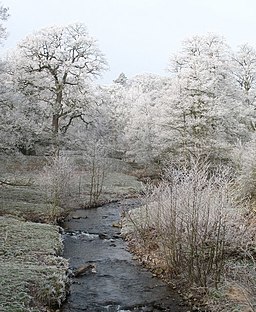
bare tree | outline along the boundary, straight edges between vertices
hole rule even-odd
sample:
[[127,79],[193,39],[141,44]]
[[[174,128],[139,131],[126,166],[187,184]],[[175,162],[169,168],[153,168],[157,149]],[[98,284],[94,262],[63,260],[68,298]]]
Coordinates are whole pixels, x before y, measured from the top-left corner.
[[27,96],[30,97],[46,109],[46,113],[51,119],[53,136],[55,147],[58,146],[58,135],[61,130],[66,131],[67,128],[75,118],[83,118],[86,106],[91,102],[91,83],[92,79],[98,76],[106,67],[106,61],[103,55],[98,48],[95,39],[89,36],[86,27],[82,24],[72,24],[72,25],[52,27],[43,29],[25,38],[18,46],[12,56],[13,69],[12,73],[19,90]]

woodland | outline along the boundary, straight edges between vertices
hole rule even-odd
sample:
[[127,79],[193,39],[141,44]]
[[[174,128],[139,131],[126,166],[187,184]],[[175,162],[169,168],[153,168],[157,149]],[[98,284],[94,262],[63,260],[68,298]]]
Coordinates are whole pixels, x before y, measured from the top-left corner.
[[[124,219],[124,235],[130,242],[130,248],[142,263],[166,280],[184,284],[190,290],[185,299],[200,298],[200,304],[209,306],[214,311],[256,311],[256,249],[255,245],[256,181],[256,47],[245,44],[232,50],[225,38],[212,34],[191,37],[182,42],[179,50],[166,61],[167,72],[165,76],[149,73],[128,77],[123,72],[109,85],[100,85],[97,80],[108,68],[107,59],[98,47],[97,41],[89,34],[85,25],[78,23],[64,26],[54,26],[39,30],[23,39],[0,63],[0,150],[2,164],[0,174],[2,240],[7,247],[0,255],[2,266],[11,253],[8,228],[14,226],[20,219],[10,217],[13,213],[3,208],[7,203],[9,190],[31,185],[35,176],[21,175],[16,171],[8,175],[6,169],[17,155],[27,164],[32,159],[40,159],[44,165],[36,175],[40,182],[49,185],[43,189],[47,195],[47,206],[51,205],[45,216],[39,218],[22,216],[26,221],[36,221],[31,230],[41,225],[40,232],[49,230],[59,249],[59,240],[55,227],[72,193],[71,181],[78,180],[78,169],[74,170],[74,154],[78,163],[80,157],[88,171],[89,189],[85,206],[96,206],[102,201],[103,185],[109,169],[109,162],[115,160],[127,164],[132,168],[128,174],[136,176],[146,184],[134,196],[140,196],[144,205],[128,213]],[[8,17],[8,10],[1,5],[0,10],[1,27],[0,33],[2,44],[7,34],[3,23]],[[56,282],[61,289],[56,300],[51,293],[49,301],[60,304],[63,299],[65,288],[61,278]],[[50,264],[61,261],[57,274],[62,275],[68,265],[64,260],[48,259]],[[46,245],[44,249],[52,255],[53,246]],[[42,212],[42,208],[39,202],[36,208]],[[14,269],[9,266],[1,272]],[[26,296],[16,301],[28,300]],[[35,271],[36,279],[41,272]]]

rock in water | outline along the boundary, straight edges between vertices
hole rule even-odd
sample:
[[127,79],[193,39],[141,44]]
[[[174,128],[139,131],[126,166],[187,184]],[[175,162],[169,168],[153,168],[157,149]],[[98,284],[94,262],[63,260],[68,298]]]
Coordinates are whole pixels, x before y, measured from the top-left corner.
[[96,264],[92,263],[94,264],[86,264],[82,265],[79,267],[73,272],[74,276],[74,277],[78,277],[88,273],[96,273]]
[[72,219],[81,219],[81,217],[77,215],[74,215],[73,214]]
[[122,223],[120,222],[114,222],[112,225],[112,227],[118,228],[122,228]]

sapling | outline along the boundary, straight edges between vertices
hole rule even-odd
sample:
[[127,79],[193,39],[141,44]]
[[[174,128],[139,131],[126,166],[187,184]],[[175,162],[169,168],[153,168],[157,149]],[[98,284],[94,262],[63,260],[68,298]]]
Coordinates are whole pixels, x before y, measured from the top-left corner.
[[56,156],[50,158],[48,163],[43,169],[40,175],[40,177],[45,188],[46,193],[50,206],[50,213],[49,217],[50,217],[52,221],[55,221],[61,208],[66,208],[69,199],[71,194],[72,181],[72,177],[74,173],[74,168],[69,158],[65,156]]

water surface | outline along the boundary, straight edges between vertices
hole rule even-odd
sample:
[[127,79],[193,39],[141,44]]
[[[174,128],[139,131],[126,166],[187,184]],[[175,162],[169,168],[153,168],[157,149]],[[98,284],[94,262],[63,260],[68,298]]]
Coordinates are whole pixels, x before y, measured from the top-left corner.
[[96,265],[96,273],[90,271],[83,275],[73,279],[73,281],[67,301],[63,306],[61,312],[78,312],[82,311],[95,312],[139,311],[150,312],[166,311],[181,312],[185,312],[189,311],[177,294],[174,293],[172,289],[141,266],[132,258],[132,254],[128,252],[126,244],[121,237],[120,228],[113,226],[117,224],[120,219],[120,215],[122,211],[133,207],[139,205],[139,200],[130,200],[108,204],[98,208],[83,210],[78,210],[72,213],[65,223],[64,248],[64,257],[69,258],[71,267],[74,269],[82,265],[91,263]]

